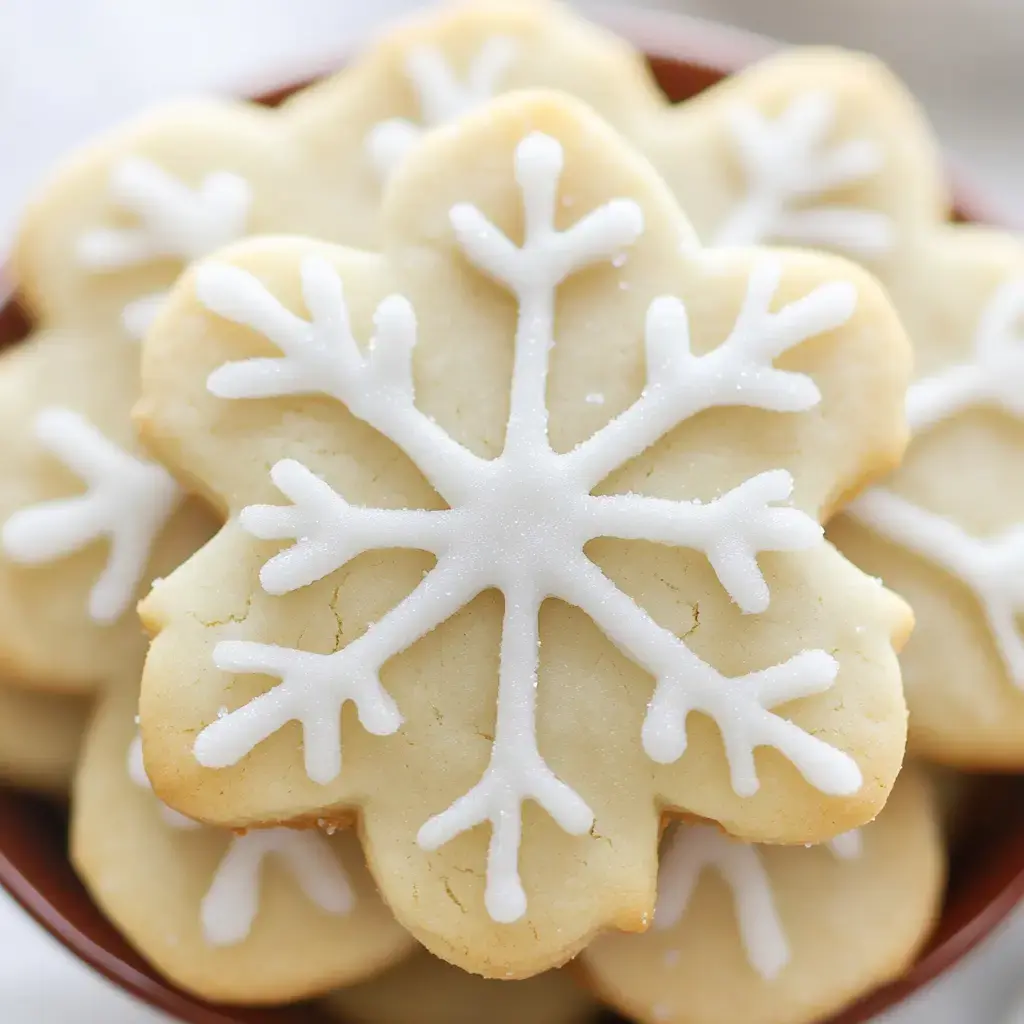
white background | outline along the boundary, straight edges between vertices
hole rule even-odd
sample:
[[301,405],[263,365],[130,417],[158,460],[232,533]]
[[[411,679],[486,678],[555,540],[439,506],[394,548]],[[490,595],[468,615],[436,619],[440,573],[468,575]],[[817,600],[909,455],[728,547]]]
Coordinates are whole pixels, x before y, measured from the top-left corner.
[[[39,174],[62,153],[97,130],[167,97],[200,91],[243,92],[284,81],[311,67],[322,67],[380,20],[415,4],[406,0],[185,0],[0,0],[0,255],[8,243],[22,202]],[[677,0],[650,4],[709,15],[796,42],[838,42],[874,50],[888,59],[924,101],[948,148],[1010,221],[1024,225],[1024,118],[1020,106],[1024,83],[1024,0]],[[160,1019],[106,986],[56,948],[0,897],[0,1024],[152,1024]],[[1019,915],[1009,928],[959,969],[883,1024],[1008,1024],[1024,945],[1024,916]]]

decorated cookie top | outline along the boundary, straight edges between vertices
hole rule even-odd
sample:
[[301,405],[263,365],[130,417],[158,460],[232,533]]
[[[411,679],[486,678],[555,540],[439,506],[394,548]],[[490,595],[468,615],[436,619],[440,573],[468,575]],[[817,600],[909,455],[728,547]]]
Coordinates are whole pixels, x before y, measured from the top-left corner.
[[[698,813],[750,838],[815,842],[875,816],[901,761],[905,719],[893,649],[908,629],[904,606],[824,544],[818,522],[835,501],[901,452],[907,343],[881,292],[863,272],[835,258],[765,252],[705,255],[655,172],[584,106],[553,95],[520,94],[494,103],[423,142],[388,185],[386,247],[376,255],[295,239],[255,239],[200,263],[180,282],[145,343],[139,420],[148,443],[232,515],[217,539],[152,591],[142,615],[157,636],[148,658],[141,707],[146,765],[162,798],[192,817],[231,826],[346,815],[359,807],[371,865],[399,919],[436,952],[482,973],[531,974],[572,954],[599,926],[641,924],[650,911],[660,806]],[[570,911],[555,924],[549,894],[567,892]],[[471,951],[498,946],[486,964]]]
[[138,677],[145,645],[133,607],[152,579],[172,570],[214,532],[212,517],[195,502],[188,501],[171,475],[141,448],[128,414],[138,392],[138,344],[123,353],[98,342],[97,336],[61,329],[45,329],[0,357],[0,423],[7,439],[0,456],[0,609],[0,659],[19,686],[84,694],[110,678]]
[[81,877],[106,914],[152,964],[174,982],[209,1000],[250,1004],[277,1003],[306,998],[363,979],[405,955],[414,944],[380,903],[354,834],[343,830],[329,836],[318,830],[267,829],[236,835],[202,826],[162,805],[151,793],[133,723],[135,690],[116,686],[104,699],[86,740],[72,804],[72,856]]
[[948,198],[934,140],[925,119],[907,90],[876,59],[838,50],[809,48],[784,52],[724,81],[691,102],[665,108],[628,131],[657,166],[683,206],[693,206],[695,227],[706,244],[728,246],[778,244],[833,250],[865,263],[889,284],[911,270],[926,238],[948,211]]
[[936,233],[932,257],[937,298],[930,303],[908,300],[924,364],[907,396],[907,415],[914,440],[901,470],[854,502],[832,529],[835,541],[868,571],[876,572],[912,600],[920,630],[904,655],[905,676],[912,712],[914,748],[929,759],[960,766],[1010,768],[1024,763],[1019,729],[1024,717],[1024,639],[1019,622],[1024,606],[1024,495],[1015,484],[1012,468],[1024,452],[1024,406],[1019,398],[1024,381],[1024,248],[1011,239],[979,229],[951,228]]
[[612,935],[597,940],[581,955],[582,966],[601,998],[631,1019],[651,1024],[698,1024],[739,1019],[748,1024],[798,1024],[825,1019],[873,988],[901,974],[927,938],[941,903],[945,877],[945,856],[938,816],[926,778],[909,768],[901,776],[879,820],[817,848],[752,846],[738,842],[708,825],[678,825],[663,842],[655,919],[648,933],[634,936]]

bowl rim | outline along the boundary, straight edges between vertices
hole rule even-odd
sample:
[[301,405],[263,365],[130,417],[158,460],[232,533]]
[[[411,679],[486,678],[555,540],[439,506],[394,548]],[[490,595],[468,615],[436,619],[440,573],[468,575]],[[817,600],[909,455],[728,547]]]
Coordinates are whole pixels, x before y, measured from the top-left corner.
[[[156,983],[148,974],[90,938],[0,848],[0,885],[24,911],[70,953],[122,989],[168,1014],[189,1013],[179,1019],[196,1024],[284,1023],[279,1009],[216,1007],[177,990],[171,983]],[[768,37],[701,18],[668,11],[645,10],[601,3],[585,6],[584,15],[625,38],[650,58],[697,67],[724,78],[785,45]],[[988,897],[978,910],[965,916],[950,935],[935,945],[929,946],[900,977],[875,989],[830,1019],[827,1024],[862,1024],[884,1009],[894,1008],[910,996],[942,976],[997,930],[1024,898],[1024,824],[1022,820],[1016,845],[1008,844],[1015,857],[1003,854],[1006,861],[1020,864]],[[367,36],[361,36],[332,52],[332,56],[281,69],[269,76],[254,76],[240,81],[226,94],[260,101],[284,91],[292,91],[325,74],[336,71],[362,48]],[[969,221],[1012,227],[975,188],[966,174],[951,173],[952,191],[959,209]],[[17,303],[17,290],[8,265],[0,258],[0,312],[9,310]]]

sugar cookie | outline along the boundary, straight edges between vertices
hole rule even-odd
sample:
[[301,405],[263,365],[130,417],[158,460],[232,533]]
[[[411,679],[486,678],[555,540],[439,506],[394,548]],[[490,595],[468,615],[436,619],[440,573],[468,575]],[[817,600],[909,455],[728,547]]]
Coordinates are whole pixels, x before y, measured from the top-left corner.
[[663,845],[657,909],[652,928],[640,936],[611,935],[599,939],[581,955],[581,964],[602,1000],[631,1019],[646,1024],[803,1024],[826,1019],[860,996],[903,973],[926,940],[939,912],[944,888],[945,856],[941,825],[926,778],[916,770],[905,769],[877,821],[818,848],[749,846],[728,838],[711,825],[680,825],[667,835]]
[[21,788],[65,799],[68,794],[82,736],[89,713],[89,705],[84,700],[43,693],[28,692],[17,687],[1,686],[0,691],[0,781]]
[[706,255],[654,171],[585,106],[550,93],[504,98],[423,141],[390,183],[384,214],[390,234],[380,256],[294,239],[251,240],[197,265],[176,287],[145,341],[139,423],[151,449],[231,511],[222,533],[143,601],[142,616],[156,636],[146,666],[140,711],[147,768],[162,799],[190,816],[227,827],[340,818],[359,812],[371,867],[397,917],[434,953],[483,974],[523,976],[560,964],[605,925],[641,929],[652,907],[660,807],[711,817],[744,839],[819,841],[871,819],[882,806],[902,759],[905,717],[894,650],[910,626],[906,606],[823,544],[818,519],[902,451],[907,342],[881,291],[864,272],[834,257],[763,251]]
[[424,952],[419,952],[385,973],[366,982],[335,992],[324,1004],[329,1013],[345,1024],[477,1024],[485,1020],[492,1024],[579,1024],[591,1020],[596,1008],[594,1000],[566,971],[551,971],[523,981],[505,982],[469,974]]
[[76,868],[96,902],[144,957],[176,984],[212,1001],[251,1004],[284,1003],[325,993],[336,986],[359,981],[401,959],[414,945],[382,903],[369,876],[355,835],[347,831],[328,836],[316,829],[255,831],[240,836],[201,826],[161,805],[152,793],[143,768],[135,723],[136,693],[131,686],[112,686],[102,701],[86,739],[72,803],[71,854]]

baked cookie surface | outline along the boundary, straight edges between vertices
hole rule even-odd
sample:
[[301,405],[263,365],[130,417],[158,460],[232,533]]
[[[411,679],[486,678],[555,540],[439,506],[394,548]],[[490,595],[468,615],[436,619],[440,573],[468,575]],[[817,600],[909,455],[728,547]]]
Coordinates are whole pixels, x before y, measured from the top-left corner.
[[652,906],[660,807],[716,819],[740,837],[795,842],[823,840],[875,816],[901,763],[905,718],[894,652],[910,625],[906,606],[823,544],[818,524],[838,499],[900,456],[907,343],[881,292],[866,274],[835,258],[783,252],[705,254],[655,172],[590,111],[565,97],[523,94],[502,100],[423,141],[391,181],[383,215],[389,234],[380,255],[287,238],[251,240],[196,266],[178,285],[145,341],[139,424],[151,449],[230,517],[217,538],[154,589],[141,608],[154,636],[140,703],[146,764],[162,799],[193,817],[227,826],[358,818],[372,869],[397,916],[432,952],[485,975],[526,976],[566,960],[601,927],[642,928]]
[[90,712],[89,704],[85,700],[44,693],[36,693],[11,686],[2,686],[0,690],[0,781],[34,792],[63,799],[68,796],[82,738]]
[[274,829],[237,835],[199,825],[162,805],[152,792],[144,770],[135,722],[137,687],[109,686],[88,732],[74,786],[71,822],[71,856],[76,869],[96,903],[139,952],[172,982],[210,1001],[254,1005],[287,1003],[324,994],[334,987],[359,982],[410,954],[414,945],[380,900],[354,833],[343,831],[328,836],[317,830]]
[[748,846],[729,839],[711,825],[680,825],[666,836],[662,851],[657,912],[651,928],[643,935],[601,937],[582,954],[579,962],[603,1001],[632,1020],[652,1024],[798,1024],[826,1019],[872,989],[900,976],[913,961],[937,920],[943,896],[946,859],[940,819],[928,781],[920,771],[909,767],[900,776],[888,804],[875,822],[817,848]]

